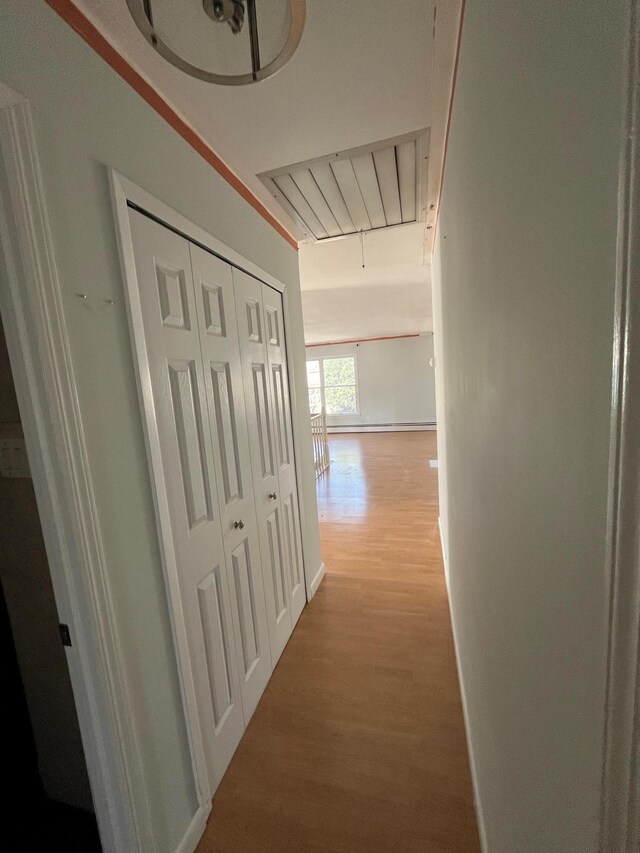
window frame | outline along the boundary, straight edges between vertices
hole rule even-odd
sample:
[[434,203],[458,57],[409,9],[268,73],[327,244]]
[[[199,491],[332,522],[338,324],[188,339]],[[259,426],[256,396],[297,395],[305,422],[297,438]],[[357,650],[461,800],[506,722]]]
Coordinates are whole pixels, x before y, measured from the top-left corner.
[[[360,417],[360,405],[357,354],[348,353],[339,355],[308,357],[305,362],[319,362],[320,386],[314,386],[320,389],[321,408],[325,413],[327,417],[336,418],[346,418],[355,416]],[[325,392],[324,361],[340,359],[341,358],[349,358],[353,360],[354,368],[354,385],[336,386],[332,385],[328,387],[354,387],[355,393],[355,411],[347,413],[329,414],[326,405]]]

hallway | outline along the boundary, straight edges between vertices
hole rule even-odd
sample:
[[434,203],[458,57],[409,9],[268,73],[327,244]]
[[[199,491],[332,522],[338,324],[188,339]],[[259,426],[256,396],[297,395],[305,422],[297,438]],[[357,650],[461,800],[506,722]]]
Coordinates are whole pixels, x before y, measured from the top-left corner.
[[316,595],[302,615],[214,799],[213,812],[197,853],[383,853],[473,853],[479,849],[461,706],[438,534],[437,471],[428,462],[436,457],[436,432],[330,435],[332,464],[318,482],[322,545],[328,572]]

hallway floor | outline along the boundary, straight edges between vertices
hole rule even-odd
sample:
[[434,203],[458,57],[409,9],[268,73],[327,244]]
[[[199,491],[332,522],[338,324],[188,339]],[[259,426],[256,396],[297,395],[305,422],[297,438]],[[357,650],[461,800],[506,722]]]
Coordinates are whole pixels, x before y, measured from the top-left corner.
[[215,797],[212,814],[197,853],[447,853],[474,853],[479,850],[468,760],[438,532],[437,470],[428,465],[436,456],[435,432],[330,435],[332,465],[318,482],[322,545],[328,572],[311,604],[305,609]]

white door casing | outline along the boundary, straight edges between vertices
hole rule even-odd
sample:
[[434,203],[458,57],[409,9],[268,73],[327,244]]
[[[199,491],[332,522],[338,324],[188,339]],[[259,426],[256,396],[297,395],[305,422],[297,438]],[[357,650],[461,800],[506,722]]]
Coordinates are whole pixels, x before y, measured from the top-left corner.
[[638,392],[638,376],[640,372],[640,233],[638,226],[640,219],[640,0],[628,2],[628,26],[624,73],[624,100],[618,194],[618,226],[613,354],[611,439],[610,443],[607,540],[608,624],[607,696],[602,779],[600,853],[636,853],[640,848],[640,480],[640,396]]
[[280,491],[285,558],[289,574],[292,620],[294,626],[306,603],[300,520],[294,451],[290,396],[287,365],[285,331],[282,295],[263,283],[262,288],[265,328],[265,334],[275,434],[274,434]]
[[240,673],[245,726],[252,715],[272,672],[264,589],[247,428],[231,266],[195,244],[189,244],[197,309],[197,318],[209,415],[208,420],[217,473],[218,497],[224,542],[228,563],[228,575],[238,641],[238,669]]
[[[189,242],[134,210],[129,212],[154,411],[146,414],[157,426],[164,484],[169,510],[161,529],[165,553],[174,558],[166,568],[167,589],[173,602],[174,628],[187,642],[177,642],[182,655],[180,669],[186,703],[196,705],[199,730],[190,725],[190,743],[201,786],[205,777],[209,781],[209,794],[215,789],[245,728],[236,658],[237,651],[221,526],[211,433],[205,426],[207,406]],[[204,756],[206,771],[201,765]]]
[[[139,729],[124,664],[126,657],[116,621],[77,390],[65,313],[63,282],[59,279],[29,101],[0,82],[0,266],[2,270],[0,305],[6,336],[59,617],[70,629],[72,643],[66,654],[104,853],[135,852],[154,849],[154,829],[147,804],[147,788],[138,742]],[[204,823],[208,810],[202,808],[196,818]]]

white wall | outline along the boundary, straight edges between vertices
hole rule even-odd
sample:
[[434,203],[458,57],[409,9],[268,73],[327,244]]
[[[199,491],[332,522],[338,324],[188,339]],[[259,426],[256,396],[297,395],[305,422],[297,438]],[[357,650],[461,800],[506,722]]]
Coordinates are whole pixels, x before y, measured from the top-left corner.
[[327,425],[335,427],[361,425],[369,426],[393,424],[435,424],[435,398],[434,373],[429,363],[433,355],[433,335],[428,334],[424,336],[347,344],[306,347],[306,359],[352,355],[356,358],[359,401],[359,411],[357,415],[327,417]]
[[[0,80],[31,101],[57,263],[65,300],[64,306],[95,493],[119,633],[123,641],[127,671],[156,837],[155,853],[174,851],[196,810],[196,800],[155,526],[151,492],[106,168],[113,167],[290,286],[293,326],[289,334],[298,366],[293,380],[307,397],[297,253],[41,0],[5,0],[0,6]],[[305,560],[314,574],[321,562],[310,439],[304,445],[306,529]],[[309,431],[307,406],[299,412],[302,429]]]
[[437,421],[446,438],[446,481],[441,512],[447,516],[450,595],[475,770],[489,853],[595,853],[597,842],[605,679],[605,537],[616,233],[617,166],[621,124],[621,85],[626,4],[622,0],[558,3],[553,0],[473,0],[466,8],[433,272],[443,356]]
[[444,358],[442,320],[442,294],[440,262],[441,257],[437,247],[432,259],[432,270],[433,286],[432,290],[434,331],[433,336],[434,356],[435,408],[438,421],[437,440],[438,467],[439,507],[439,524],[441,541],[444,559],[444,567],[447,583],[449,583],[448,538],[448,491],[447,468],[447,433],[445,427]]

